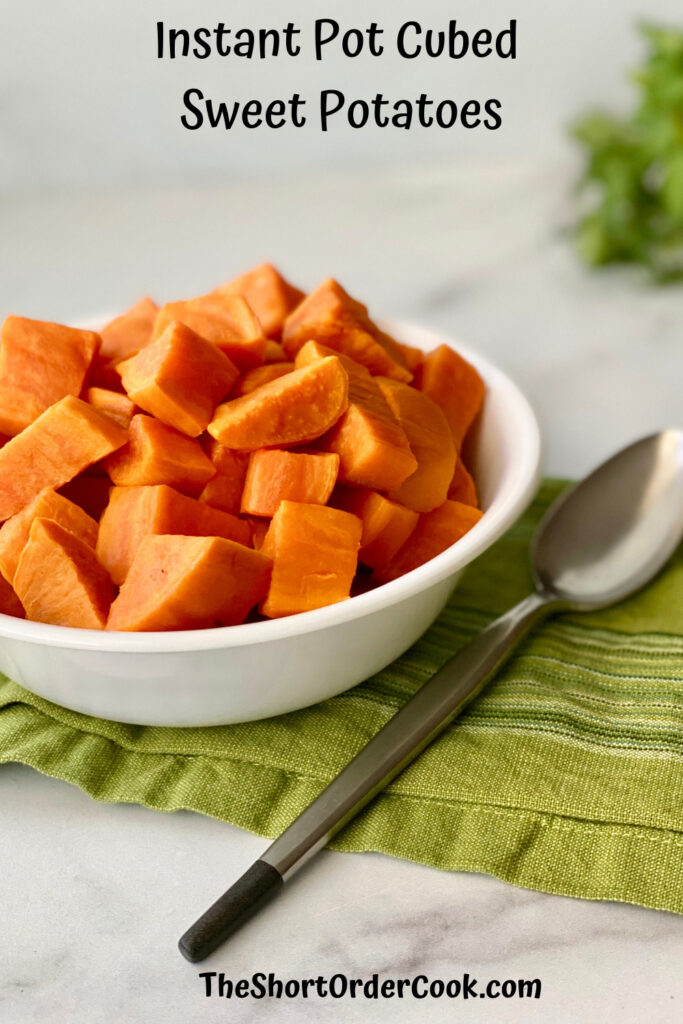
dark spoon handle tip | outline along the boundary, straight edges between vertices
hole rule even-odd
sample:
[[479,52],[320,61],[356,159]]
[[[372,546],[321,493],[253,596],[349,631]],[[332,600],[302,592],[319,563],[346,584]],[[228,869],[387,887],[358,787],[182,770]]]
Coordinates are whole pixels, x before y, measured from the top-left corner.
[[178,944],[181,954],[189,961],[194,963],[204,959],[232,934],[280,890],[283,884],[282,875],[272,866],[258,859],[182,936]]

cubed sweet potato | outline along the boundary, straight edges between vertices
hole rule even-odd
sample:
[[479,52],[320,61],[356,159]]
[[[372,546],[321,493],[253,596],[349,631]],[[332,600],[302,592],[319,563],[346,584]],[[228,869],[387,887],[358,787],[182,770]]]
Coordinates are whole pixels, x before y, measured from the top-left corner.
[[409,382],[412,378],[397,343],[377,327],[369,318],[366,307],[349,296],[337,281],[329,278],[305,298],[288,317],[283,328],[282,338],[285,351],[290,359],[295,357],[300,347],[311,339],[320,341],[336,351],[342,352],[363,365],[373,374],[382,374],[398,380]]
[[84,393],[84,400],[104,414],[109,416],[125,429],[129,427],[134,411],[134,404],[127,395],[108,389],[97,387],[88,387]]
[[260,552],[223,538],[161,535],[146,537],[140,545],[128,576],[111,608],[107,629],[117,631],[160,631],[205,628],[220,624],[229,625],[241,623],[249,612],[267,592],[271,567],[271,560]]
[[158,309],[156,303],[148,297],[144,297],[126,312],[108,323],[100,332],[102,341],[100,356],[103,360],[113,362],[127,358],[141,350],[151,340],[152,332]]
[[286,318],[304,298],[304,293],[287,282],[272,265],[265,263],[223,285],[216,290],[217,295],[242,295],[246,300],[261,324],[266,335],[271,338],[279,337]]
[[343,487],[337,489],[331,501],[334,505],[357,516],[362,521],[362,534],[359,560],[368,567],[376,569],[387,565],[406,542],[417,525],[419,514],[376,492],[366,488]]
[[35,519],[40,518],[53,521],[95,549],[99,524],[77,505],[49,487],[42,491],[23,509],[8,519],[0,528],[0,571],[5,579],[12,584],[23,549],[28,541],[32,524]]
[[92,360],[100,345],[100,337],[92,331],[80,330],[54,323],[9,316],[3,323],[0,334],[0,433],[14,437],[52,405],[67,395],[79,396]]
[[258,320],[244,298],[239,295],[219,295],[212,293],[193,299],[169,303],[162,307],[157,314],[152,338],[158,338],[171,322],[179,321],[207,340],[217,345],[241,372],[265,363],[266,337]]
[[242,493],[249,461],[249,453],[236,451],[227,448],[209,436],[205,449],[216,469],[216,473],[203,488],[199,496],[200,501],[220,510],[236,515],[240,513]]
[[250,459],[241,500],[241,513],[257,516],[273,517],[281,501],[286,500],[308,504],[326,504],[335,485],[339,466],[339,456],[333,453],[301,453],[272,449],[253,452]]
[[460,457],[458,457],[454,473],[448,492],[448,499],[478,508],[478,498],[475,483],[471,475]]
[[192,494],[198,494],[215,473],[215,468],[197,440],[181,434],[150,416],[138,414],[131,420],[127,444],[107,459],[104,465],[113,483],[122,486],[134,486],[164,484]]
[[142,539],[149,535],[161,535],[219,536],[246,545],[251,544],[251,529],[248,523],[187,496],[165,485],[132,487],[114,487],[111,491],[109,502],[101,517],[96,548],[98,557],[117,585],[125,579]]
[[265,384],[284,376],[295,368],[293,362],[284,361],[275,363],[268,363],[248,371],[239,377],[235,383],[230,394],[230,398],[240,397],[250,393]]
[[268,595],[261,605],[262,612],[269,617],[285,616],[325,606],[348,598],[355,571],[362,530],[361,522],[357,517],[343,511],[325,506],[282,501],[274,516],[260,550],[273,560],[273,571]]
[[419,371],[417,382],[420,390],[434,401],[442,409],[449,423],[457,450],[461,447],[465,435],[475,419],[482,405],[485,391],[485,385],[476,369],[460,355],[448,346],[441,345],[425,357]]
[[52,520],[37,518],[32,523],[28,540],[21,555],[14,580],[14,587],[29,619],[50,624],[89,629],[104,629],[115,590],[106,571],[99,563],[93,550],[88,544]]
[[262,386],[255,391],[220,405],[208,429],[209,433],[221,443],[235,450],[250,451],[268,447],[308,443],[327,431],[341,416],[348,404],[348,375],[337,357],[329,357],[290,373]]
[[449,486],[453,476],[457,456],[454,441],[447,421],[439,406],[426,395],[412,387],[387,378],[377,377],[377,382],[386,400],[404,431],[417,462],[417,469],[397,488],[391,489],[389,496],[401,504],[418,512],[428,512],[440,506],[446,499]]
[[117,365],[123,384],[129,397],[135,404],[167,425],[191,437],[197,437],[204,431],[213,416],[217,403],[228,395],[238,376],[238,371],[232,362],[215,344],[202,338],[184,324],[172,321],[158,337],[135,356]]
[[77,397],[67,396],[52,406],[20,434],[10,440],[0,451],[0,522],[22,509],[45,487],[59,488],[87,467],[125,444],[128,434],[113,420]]
[[417,525],[404,545],[387,565],[374,571],[372,578],[374,583],[379,584],[391,581],[420,566],[440,554],[466,534],[481,518],[483,512],[470,506],[448,500],[443,505],[429,513],[421,514]]

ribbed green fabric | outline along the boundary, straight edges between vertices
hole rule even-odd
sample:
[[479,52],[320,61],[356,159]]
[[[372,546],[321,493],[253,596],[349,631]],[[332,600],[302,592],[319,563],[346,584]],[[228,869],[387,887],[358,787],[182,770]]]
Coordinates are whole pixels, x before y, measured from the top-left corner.
[[[347,851],[374,850],[448,869],[486,872],[522,886],[587,898],[615,899],[683,912],[683,550],[647,590],[608,612],[559,617],[538,628],[469,711],[334,841],[334,848]],[[395,711],[465,641],[529,590],[528,544],[538,518],[563,485],[548,480],[528,513],[468,571],[440,619],[404,657],[363,685],[315,707],[270,720],[234,726],[187,730],[127,726],[75,714],[31,695],[9,680],[0,681],[0,762],[18,761],[75,784],[100,801],[134,801],[161,810],[192,809],[271,837],[285,827]]]

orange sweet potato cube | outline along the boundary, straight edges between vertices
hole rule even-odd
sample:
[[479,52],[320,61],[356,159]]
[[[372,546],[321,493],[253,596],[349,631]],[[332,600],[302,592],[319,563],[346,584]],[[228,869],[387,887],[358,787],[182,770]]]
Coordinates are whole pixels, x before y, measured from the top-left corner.
[[148,535],[165,535],[217,536],[246,545],[251,544],[251,529],[249,524],[227,513],[211,507],[185,495],[165,485],[112,488],[108,504],[101,517],[96,548],[98,558],[108,571],[116,584],[121,584],[126,577],[141,542]]
[[37,518],[32,523],[28,541],[23,550],[15,576],[15,589],[29,619],[50,624],[89,629],[103,629],[115,591],[107,573],[99,563],[92,548],[79,538],[52,520]]
[[87,373],[100,343],[99,335],[91,331],[80,330],[53,323],[8,316],[2,325],[0,353],[0,432],[10,436],[18,434],[48,408],[67,395],[79,396]]
[[197,494],[215,473],[215,468],[202,449],[198,441],[176,431],[150,416],[138,414],[132,418],[128,434],[128,443],[107,459],[104,465],[113,483],[122,486],[133,486],[165,484],[193,494]]
[[425,357],[419,371],[418,382],[420,390],[434,401],[444,412],[452,432],[456,448],[460,449],[465,435],[476,417],[482,405],[486,386],[475,368],[461,356],[448,346],[441,345]]
[[[403,428],[390,408],[377,383],[366,368],[342,353],[338,358],[347,374],[349,382],[348,408],[333,427],[319,443],[324,449],[340,456],[339,478],[341,482],[365,486],[379,490],[390,490],[398,487],[416,470],[418,465]],[[329,348],[320,342],[313,340],[303,345],[296,356],[295,365],[303,367],[314,365],[322,359],[328,358]]]
[[420,566],[440,554],[466,534],[481,518],[483,512],[470,506],[447,500],[443,505],[429,513],[421,514],[417,525],[404,545],[387,565],[374,571],[372,577],[373,582],[379,584],[388,582]]
[[253,452],[250,459],[241,500],[241,513],[259,516],[272,517],[283,500],[311,504],[326,505],[336,482],[339,465],[339,456],[333,453],[300,453],[274,449]]
[[97,540],[98,524],[77,505],[50,488],[45,488],[27,506],[7,520],[0,528],[0,571],[5,579],[12,584],[23,549],[28,541],[32,524],[35,519],[40,518],[53,521],[77,537],[94,549]]
[[100,332],[102,343],[99,356],[105,361],[115,361],[127,358],[141,350],[151,340],[152,332],[158,309],[157,305],[152,299],[145,297],[124,313],[107,324]]
[[212,293],[208,295],[188,300],[169,303],[162,307],[157,315],[152,338],[157,339],[171,322],[178,321],[190,328],[203,338],[217,345],[241,372],[265,363],[266,337],[258,320],[244,298],[239,295],[220,295]]
[[142,541],[125,582],[111,608],[107,629],[123,631],[158,631],[205,628],[219,624],[230,625],[241,623],[249,612],[267,592],[271,568],[271,559],[258,552],[222,537],[149,536]]
[[236,515],[240,513],[242,493],[249,461],[249,454],[228,449],[210,437],[205,449],[216,469],[216,474],[208,482],[199,495],[199,501],[218,509]]
[[127,440],[127,433],[114,421],[78,398],[67,396],[52,406],[20,434],[10,440],[0,451],[0,522],[21,510],[45,487],[59,488],[77,475],[88,466],[122,446]]
[[283,501],[277,509],[260,550],[273,560],[272,578],[266,599],[262,602],[261,610],[267,617],[280,617],[319,608],[348,598],[357,565],[358,551],[361,539],[362,525],[357,517],[346,512],[326,506]]
[[396,342],[378,328],[369,318],[366,307],[350,297],[336,280],[328,279],[305,298],[287,318],[282,333],[284,349],[289,358],[293,358],[304,343],[310,340],[318,340],[336,351],[344,353],[363,365],[373,374],[382,374],[395,379],[408,382],[413,378],[405,363],[404,358]]
[[201,337],[181,323],[172,322],[157,338],[137,354],[117,366],[123,385],[131,401],[167,425],[191,437],[196,437],[203,432],[213,416],[217,403],[228,395],[238,376],[238,371],[230,360],[217,346]]
[[411,386],[379,376],[377,382],[386,400],[404,431],[417,462],[417,469],[398,487],[390,490],[390,497],[405,506],[419,512],[429,512],[444,503],[456,464],[457,453],[449,425],[443,412],[429,397]]
[[248,394],[221,404],[208,428],[210,435],[226,446],[239,451],[254,451],[261,448],[308,443],[325,433],[339,418],[348,406],[349,377],[336,356],[318,361],[261,386]]
[[362,522],[362,534],[359,560],[366,566],[376,569],[387,565],[406,542],[417,525],[419,514],[376,492],[366,488],[355,488],[346,487],[338,489],[333,497],[333,504],[357,516]]
[[125,429],[129,428],[134,411],[134,403],[125,395],[115,391],[98,387],[88,387],[84,393],[84,398],[86,402],[113,419]]
[[214,294],[221,295],[242,295],[246,300],[261,324],[266,335],[272,338],[278,338],[286,318],[304,298],[304,293],[288,283],[272,265],[266,263],[261,265],[218,288]]

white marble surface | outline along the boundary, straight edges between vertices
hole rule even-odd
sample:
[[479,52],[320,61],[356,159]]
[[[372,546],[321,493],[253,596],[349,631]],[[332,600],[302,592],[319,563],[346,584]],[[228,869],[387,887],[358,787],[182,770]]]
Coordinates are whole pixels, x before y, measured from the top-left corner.
[[[174,941],[195,915],[259,853],[263,841],[220,823],[190,814],[161,815],[135,806],[98,805],[76,789],[19,766],[0,767],[0,949],[0,1020],[15,1024],[143,1024],[255,1020],[266,1011],[272,1020],[443,1020],[585,1022],[680,1021],[683,1001],[683,923],[679,917],[629,906],[571,900],[520,890],[486,877],[445,873],[375,855],[322,854],[291,886],[286,894],[201,967],[188,966],[177,954]],[[332,271],[380,311],[405,315],[458,333],[493,357],[522,383],[540,415],[546,440],[546,468],[557,474],[579,474],[613,448],[653,428],[681,420],[680,384],[683,377],[683,289],[653,290],[635,273],[589,275],[575,262],[565,237],[569,167],[521,163],[456,165],[380,177],[330,178],[273,185],[215,186],[207,189],[15,198],[0,205],[0,311],[68,319],[127,304],[144,289],[164,298],[199,291],[255,261],[269,257],[307,285]],[[480,979],[542,978],[539,1001],[410,1002],[231,1002],[205,998],[199,972],[207,968],[241,978],[261,969],[294,978],[325,974],[456,977],[467,971]]]

